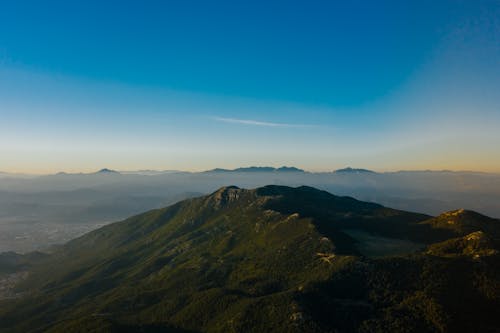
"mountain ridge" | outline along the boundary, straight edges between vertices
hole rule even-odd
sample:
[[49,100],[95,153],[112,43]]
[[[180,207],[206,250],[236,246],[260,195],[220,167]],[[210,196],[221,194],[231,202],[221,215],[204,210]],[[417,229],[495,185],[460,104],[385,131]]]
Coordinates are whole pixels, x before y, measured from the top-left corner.
[[204,172],[207,173],[231,173],[244,172],[242,173],[249,172],[249,173],[256,172],[296,172],[305,173],[306,171],[295,167],[291,167],[283,166],[278,168],[265,166],[252,166],[248,167],[241,167],[233,169],[229,169],[217,168],[210,170]]
[[357,168],[347,167],[346,168],[338,169],[333,172],[338,173],[346,173],[361,174],[365,173],[372,174],[376,174],[376,172],[368,169]]

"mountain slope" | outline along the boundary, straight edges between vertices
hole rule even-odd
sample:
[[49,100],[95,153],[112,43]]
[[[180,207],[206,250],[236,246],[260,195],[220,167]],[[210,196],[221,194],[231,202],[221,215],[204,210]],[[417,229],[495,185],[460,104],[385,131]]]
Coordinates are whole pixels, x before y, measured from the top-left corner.
[[483,215],[476,212],[462,209],[452,211],[443,213],[436,217],[423,222],[421,223],[430,225],[434,229],[447,230],[452,232],[457,235],[464,236],[469,233],[477,231],[481,231],[486,232],[497,238],[500,237],[498,222],[499,221]]
[[[481,257],[474,258],[457,250],[453,257],[433,250],[433,242],[453,239],[429,222],[430,216],[400,211],[346,197],[340,197],[308,187],[267,186],[253,190],[225,187],[208,196],[182,201],[167,208],[151,211],[101,228],[68,243],[58,251],[31,264],[29,277],[19,285],[17,291],[26,293],[16,300],[0,302],[0,327],[7,332],[49,331],[146,332],[331,332],[440,331],[463,326],[462,317],[467,318],[486,331],[499,323],[491,311],[498,309],[498,252],[481,252]],[[369,259],[359,251],[361,240],[351,236],[348,231],[353,229],[387,238],[396,237],[421,241],[428,249],[423,252],[404,256]],[[477,321],[464,314],[471,313],[449,299],[458,288],[480,312]],[[490,220],[485,235],[493,240],[486,242],[488,249],[495,250],[495,235],[490,235],[489,230],[497,230],[498,221]],[[478,241],[473,250],[480,252],[483,242]],[[464,277],[456,278],[457,269]]]

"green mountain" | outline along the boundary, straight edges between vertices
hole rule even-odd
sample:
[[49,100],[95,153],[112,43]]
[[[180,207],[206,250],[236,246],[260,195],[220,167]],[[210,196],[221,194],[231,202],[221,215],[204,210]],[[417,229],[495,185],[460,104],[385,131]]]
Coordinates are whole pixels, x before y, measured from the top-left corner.
[[499,326],[500,292],[499,221],[472,212],[448,213],[436,218],[425,215],[396,210],[346,197],[340,197],[309,187],[267,186],[253,190],[225,187],[210,195],[183,201],[166,208],[150,211],[98,229],[70,242],[46,256],[20,260],[23,274],[8,298],[0,299],[0,329],[4,332],[496,332]]
[[493,237],[498,238],[500,237],[500,229],[498,226],[498,220],[496,220],[473,211],[463,210],[465,209],[460,209],[444,213],[436,217],[423,222],[421,223],[432,226],[432,228],[450,232],[457,235],[464,236],[467,234],[477,231],[482,231],[492,235]]

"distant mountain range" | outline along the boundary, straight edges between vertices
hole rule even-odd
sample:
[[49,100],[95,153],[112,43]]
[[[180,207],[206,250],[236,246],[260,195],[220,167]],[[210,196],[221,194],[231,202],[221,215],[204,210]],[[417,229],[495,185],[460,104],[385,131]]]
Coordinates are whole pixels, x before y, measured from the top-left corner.
[[[282,166],[277,168],[268,166],[252,166],[248,167],[241,167],[233,169],[217,168],[200,172],[196,172],[177,170],[131,170],[121,171],[105,168],[98,170],[100,171],[85,173],[81,172],[77,173],[71,173],[62,171],[55,174],[56,175],[88,175],[111,174],[140,175],[148,175],[152,176],[159,175],[179,173],[179,174],[186,173],[190,174],[205,173],[231,173],[242,173],[259,172],[263,173],[284,172],[310,173],[313,174],[327,174],[331,173],[338,174],[378,174],[378,172],[369,169],[348,167],[339,169],[332,171],[315,172],[309,171],[295,167]],[[379,174],[399,174],[403,173],[414,174],[463,174],[486,175],[498,175],[498,173],[492,173],[468,171],[434,170],[399,170],[401,171],[387,172],[382,172]],[[43,176],[45,175],[12,173],[6,172],[0,172],[0,177],[12,177],[29,178]]]
[[[250,167],[240,167],[235,169],[231,169],[217,168],[210,170],[204,172],[209,173],[224,173],[235,172],[233,173],[260,172],[266,173],[275,172],[298,172],[303,173],[307,171],[296,167],[291,167],[283,166],[278,168],[266,166],[252,166]],[[96,172],[89,174],[121,174],[119,173],[130,174],[155,175],[176,172],[183,172],[181,171],[167,171],[145,170],[132,171],[120,172],[112,169],[104,168]],[[366,169],[357,168],[345,167],[347,168],[340,169],[333,171],[336,173],[374,173],[376,172]],[[68,175],[68,173],[63,172],[59,172],[58,175]]]
[[[264,166],[253,166],[249,167],[242,167],[234,169],[229,169],[217,168],[203,172],[206,173],[228,173],[232,172],[235,173],[258,172],[266,173],[273,172],[297,172],[304,173],[305,171],[301,169],[294,167],[289,167],[285,166],[277,168]],[[168,170],[164,171],[150,170],[124,171],[118,171],[106,168],[104,168],[96,172],[86,173],[72,173],[60,172],[55,175],[97,175],[108,174],[149,175],[158,175],[174,173],[185,173],[185,171],[174,171]]]
[[261,167],[253,166],[251,167],[242,167],[234,169],[226,169],[218,168],[207,171],[205,172],[219,172],[217,173],[230,172],[283,172],[301,172],[301,173],[305,172],[304,170],[294,167],[287,167],[285,166],[277,168],[271,167]]
[[98,171],[89,173],[69,173],[62,171],[55,174],[57,176],[71,176],[78,175],[76,176],[83,175],[104,175],[108,174],[119,175],[120,173],[118,171],[106,168],[103,168]]
[[233,186],[221,188],[212,194],[182,201],[168,207],[150,211],[98,229],[68,243],[48,255],[4,256],[10,278],[21,280],[14,288],[3,288],[4,300],[0,302],[0,326],[4,332],[268,332],[496,332],[500,324],[500,221],[466,210],[449,211],[436,217],[387,208],[381,205],[338,196],[307,186],[296,188],[272,185],[249,190]]
[[[270,173],[275,172],[298,172],[303,173],[307,171],[296,167],[291,167],[283,166],[278,168],[266,166],[252,166],[250,167],[241,167],[234,169],[215,168],[204,172],[211,173],[218,173],[233,172],[237,173],[256,172]],[[346,168],[340,169],[333,171],[336,173],[374,173],[376,172],[367,169],[355,168],[348,167]],[[131,171],[126,173],[151,174],[151,175],[164,173],[165,172],[157,171],[148,170],[144,171],[136,171],[138,172]],[[97,173],[110,172],[117,172],[117,171],[106,169],[102,169]]]

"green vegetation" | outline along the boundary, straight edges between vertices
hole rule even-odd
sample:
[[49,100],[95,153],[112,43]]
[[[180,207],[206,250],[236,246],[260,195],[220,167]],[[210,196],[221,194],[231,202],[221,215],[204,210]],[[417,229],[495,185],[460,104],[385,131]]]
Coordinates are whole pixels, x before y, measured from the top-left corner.
[[347,229],[343,232],[345,232],[357,241],[356,245],[361,254],[367,257],[376,258],[389,256],[402,255],[416,252],[425,248],[424,244],[402,239],[390,238],[384,237],[358,229],[351,230]]
[[[428,216],[396,210],[346,197],[339,197],[308,187],[268,186],[254,190],[244,190],[233,187],[223,188],[208,196],[183,201],[167,208],[151,211],[98,229],[68,243],[49,256],[38,257],[25,266],[30,272],[28,278],[17,285],[16,291],[24,297],[0,301],[0,329],[4,332],[342,332],[495,332],[500,326],[500,263],[498,249],[499,221],[472,214],[447,216],[448,221],[454,218],[457,225],[467,225],[463,235],[454,230],[444,229]],[[391,256],[374,258],[360,249],[369,249],[366,240],[392,241]],[[407,247],[418,242],[419,247]]]

